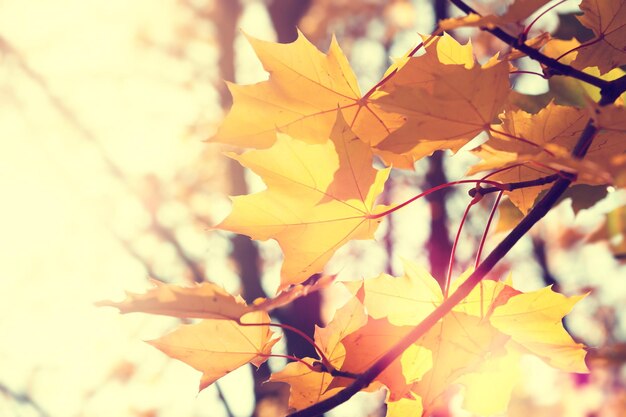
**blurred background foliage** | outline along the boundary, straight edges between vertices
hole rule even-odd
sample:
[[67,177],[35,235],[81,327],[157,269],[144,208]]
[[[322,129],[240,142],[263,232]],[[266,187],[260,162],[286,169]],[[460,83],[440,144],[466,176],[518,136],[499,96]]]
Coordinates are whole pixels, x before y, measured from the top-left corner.
[[[251,83],[267,78],[242,34],[288,43],[297,37],[296,27],[324,51],[334,33],[351,62],[364,91],[378,81],[393,56],[399,56],[419,42],[418,33],[432,33],[436,20],[458,13],[446,1],[434,0],[160,0],[89,0],[0,1],[0,210],[0,416],[70,417],[271,416],[284,412],[287,392],[283,384],[262,384],[271,371],[285,364],[273,359],[256,371],[245,366],[197,395],[198,373],[142,343],[175,327],[176,319],[138,315],[122,317],[111,309],[93,307],[95,300],[122,298],[124,290],[141,292],[150,286],[148,278],[183,284],[210,280],[249,300],[275,293],[282,255],[273,242],[257,244],[244,237],[208,230],[229,212],[228,197],[260,189],[260,181],[221,155],[225,148],[207,143],[232,101],[222,80]],[[625,254],[623,194],[599,188],[573,191],[588,197],[587,204],[575,207],[566,199],[514,249],[493,274],[503,276],[512,270],[517,287],[531,289],[550,284],[567,294],[593,290],[568,321],[570,332],[592,347],[588,360],[593,372],[587,376],[563,375],[528,357],[525,382],[516,389],[509,416],[626,416],[626,269],[619,263]],[[467,200],[466,189],[438,193],[393,215],[380,230],[376,242],[354,242],[339,252],[327,269],[349,278],[371,277],[381,272],[399,273],[402,257],[427,265],[435,277],[444,277],[454,233]],[[438,153],[416,164],[415,172],[395,172],[383,199],[397,202],[442,182],[461,178],[473,157]],[[308,331],[328,320],[340,300],[331,293],[314,294],[276,312],[275,319]],[[533,29],[583,41],[590,37],[573,17],[578,2],[569,0],[542,17]],[[471,214],[457,252],[459,272],[472,262],[492,200]],[[384,415],[380,395],[361,394],[331,414],[337,416]],[[465,29],[454,34],[461,41],[471,37],[478,59],[484,60],[505,46],[488,35]],[[549,86],[547,80],[523,73],[513,78],[514,90],[541,98]],[[288,335],[278,348],[298,356],[311,356],[311,347]],[[518,216],[512,206],[501,207],[498,231],[506,230]],[[506,1],[472,2],[482,11],[506,7]],[[459,395],[450,395],[448,415],[461,415]],[[538,71],[535,63],[521,58],[519,68]],[[487,245],[493,245],[501,235],[494,234]]]

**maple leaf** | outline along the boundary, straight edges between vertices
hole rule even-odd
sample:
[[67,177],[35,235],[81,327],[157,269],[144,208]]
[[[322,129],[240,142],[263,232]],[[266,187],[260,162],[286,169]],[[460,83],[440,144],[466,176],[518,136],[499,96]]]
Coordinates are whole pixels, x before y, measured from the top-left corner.
[[234,197],[232,212],[217,228],[247,235],[258,240],[276,239],[283,250],[284,258],[279,289],[302,282],[315,273],[320,272],[336,250],[351,239],[371,239],[381,219],[371,216],[383,210],[383,206],[374,206],[374,201],[382,190],[390,169],[377,170],[372,167],[372,153],[370,148],[353,134],[339,112],[337,120],[329,141],[322,144],[309,144],[279,133],[276,143],[270,149],[249,151],[241,155],[229,155],[262,177],[268,188],[264,191],[250,195]]
[[411,387],[411,391],[420,396],[426,415],[439,406],[443,393],[463,375],[477,370],[479,366],[488,359],[505,355],[504,345],[509,338],[481,318],[454,311],[447,315],[425,334],[417,343],[432,352],[433,360],[433,366],[424,376]]
[[463,404],[463,409],[472,413],[487,416],[502,413],[506,411],[513,390],[520,378],[520,354],[507,344],[504,346],[506,354],[488,359],[479,364],[474,371],[462,375],[457,378],[456,382],[464,387]]
[[575,342],[562,325],[562,319],[585,295],[567,297],[553,291],[549,286],[536,291],[515,295],[508,300],[506,304],[496,307],[490,319],[491,324],[505,334],[510,335],[513,340],[551,365],[569,372],[587,373],[588,370],[584,360],[586,353],[584,345]]
[[[578,174],[577,182],[593,185],[611,183],[610,176],[603,167],[607,160],[626,151],[626,145],[621,137],[625,128],[615,121],[613,129],[603,128],[596,136],[583,161],[570,158],[571,151],[586,125],[590,115],[587,110],[557,105],[551,102],[536,114],[527,113],[521,110],[505,112],[501,117],[503,123],[491,129],[491,140],[473,152],[484,160],[472,168],[469,173],[497,168],[499,172],[490,175],[489,179],[506,183],[526,181],[554,174],[562,170]],[[525,214],[532,207],[539,193],[550,185],[546,184],[505,192],[516,206]]]
[[[570,105],[578,107],[584,107],[588,105],[590,101],[597,102],[601,97],[600,88],[570,77],[554,74],[548,80],[550,89],[548,94],[555,98],[556,104]],[[580,42],[574,38],[570,40],[552,39],[545,45],[542,52],[548,56],[557,59],[561,62],[568,65],[572,65],[579,52]],[[601,74],[599,69],[595,66],[582,68],[583,72],[610,82],[622,76],[626,73],[619,68],[615,68],[603,74]]]
[[[272,374],[270,381],[288,383],[290,387],[289,407],[296,410],[301,409],[320,401],[338,392],[342,388],[330,386],[334,376],[321,369],[318,373],[300,362],[291,362],[282,370]],[[329,365],[336,369],[340,368],[345,358],[345,349],[341,341],[345,336],[355,331],[366,324],[367,318],[363,307],[359,300],[353,297],[344,306],[337,310],[333,318],[325,328],[315,327],[315,341],[330,361]],[[311,358],[303,358],[310,366],[320,362]]]
[[289,384],[290,388],[290,392],[288,404],[289,409],[294,410],[299,410],[317,403],[341,391],[342,387],[328,388],[333,378],[329,373],[321,371],[317,372],[310,368],[320,363],[318,360],[310,358],[303,358],[302,360],[311,366],[310,367],[300,362],[293,362],[289,363],[280,371],[272,374],[269,382],[280,382]]
[[[398,409],[405,407],[423,407],[426,415],[438,407],[443,395],[451,385],[460,384],[465,385],[467,410],[479,413],[497,413],[506,406],[517,377],[517,364],[520,354],[531,351],[555,366],[576,371],[581,369],[579,360],[585,353],[578,344],[573,343],[563,328],[554,328],[555,317],[562,318],[578,299],[548,298],[541,306],[549,306],[550,314],[541,315],[535,301],[538,297],[534,293],[525,294],[513,288],[510,277],[505,282],[483,280],[441,320],[411,347],[413,355],[432,355],[427,362],[419,361],[421,366],[414,370],[409,368],[415,361],[405,360],[409,350],[405,351],[398,367],[398,359],[377,379],[390,389],[390,402],[408,398],[409,402],[404,401],[393,406]],[[360,298],[372,319],[364,326],[343,340],[347,354],[342,369],[360,373],[360,366],[378,357],[388,348],[385,344],[397,341],[428,314],[444,301],[443,295],[436,282],[428,273],[406,261],[404,277],[396,278],[383,274],[375,278],[365,280],[359,284],[347,283],[348,288]],[[503,321],[508,312],[519,310],[528,311],[523,321],[532,329],[538,329],[536,334],[524,329],[505,331]],[[488,379],[505,381],[498,388],[499,397],[488,405],[480,403],[489,392],[494,394]],[[455,291],[472,273],[468,271],[452,283],[450,291]],[[543,334],[541,329],[551,328],[560,336],[553,338]],[[548,361],[546,352],[553,352],[556,357]],[[412,394],[418,395],[419,403],[410,400]]]
[[[274,338],[268,326],[246,326],[227,320],[208,319],[195,324],[181,326],[172,332],[160,338],[147,342],[169,356],[185,363],[202,372],[199,390],[204,389],[221,377],[247,363],[251,363],[258,367],[266,361],[271,352],[272,347],[280,338]],[[241,323],[269,323],[269,315],[264,312],[251,312],[241,318]]]
[[126,299],[120,302],[102,301],[96,304],[100,306],[111,306],[119,309],[121,313],[140,312],[164,315],[182,318],[202,318],[239,320],[244,315],[252,311],[251,307],[246,305],[242,298],[233,296],[222,288],[212,283],[204,283],[195,285],[191,287],[182,287],[171,284],[165,284],[153,279],[154,287],[143,294],[126,293]]
[[478,27],[484,27],[493,28],[497,26],[504,26],[512,24],[521,24],[542,6],[552,0],[517,0],[512,3],[502,15],[492,14],[488,14],[481,16],[471,13],[463,17],[444,19],[439,22],[439,27],[444,30],[450,30],[465,26]]
[[582,68],[597,66],[602,74],[606,73],[616,67],[626,64],[626,24],[626,0],[583,0],[579,6],[585,14],[578,17],[579,21],[594,32],[596,38],[577,51],[578,54],[573,62],[575,66]]
[[267,148],[275,142],[277,130],[310,143],[325,143],[335,123],[337,109],[341,110],[347,120],[362,140],[368,142],[378,137],[384,137],[403,123],[403,116],[384,112],[367,97],[362,97],[354,74],[344,54],[333,36],[327,55],[321,52],[298,31],[298,38],[291,44],[279,44],[263,41],[250,37],[248,39],[265,69],[270,75],[267,81],[245,86],[228,83],[228,87],[233,96],[233,106],[213,140],[242,147]]
[[166,284],[156,280],[152,280],[154,287],[142,294],[126,293],[126,299],[120,302],[106,301],[96,302],[96,306],[111,306],[119,309],[121,313],[140,312],[164,315],[182,318],[206,318],[232,320],[237,321],[244,315],[253,311],[264,311],[268,312],[292,302],[296,299],[328,287],[334,280],[336,276],[322,276],[313,283],[295,285],[281,292],[275,298],[257,298],[250,306],[239,296],[233,296],[216,284],[207,282],[188,287],[183,287],[173,284]]
[[369,315],[375,319],[387,318],[391,324],[398,326],[417,325],[440,304],[443,299],[441,289],[437,281],[424,269],[405,261],[404,268],[405,274],[400,277],[394,277],[386,274],[382,274],[376,278],[344,283],[355,291],[357,284],[362,290],[358,294],[367,310]]
[[495,57],[482,66],[476,64],[470,44],[463,46],[445,34],[426,47],[426,54],[409,59],[401,66],[396,75],[380,88],[385,94],[374,100],[385,110],[406,115],[407,119],[406,123],[379,143],[373,143],[378,149],[418,159],[440,149],[457,150],[480,133],[486,130],[500,112],[510,90],[509,79],[509,64],[505,61],[498,61]]
[[[413,326],[397,326],[392,324],[386,319],[374,319],[370,317],[366,324],[342,339],[342,343],[346,350],[346,357],[341,367],[342,371],[358,374],[363,372],[367,369],[413,329]],[[429,350],[413,345],[396,359],[373,380],[384,384],[389,390],[389,397],[392,402],[404,397],[410,396],[412,383],[421,378],[432,366],[432,360]],[[352,381],[345,378],[336,378],[330,387],[349,385]],[[407,363],[411,366],[403,366]]]

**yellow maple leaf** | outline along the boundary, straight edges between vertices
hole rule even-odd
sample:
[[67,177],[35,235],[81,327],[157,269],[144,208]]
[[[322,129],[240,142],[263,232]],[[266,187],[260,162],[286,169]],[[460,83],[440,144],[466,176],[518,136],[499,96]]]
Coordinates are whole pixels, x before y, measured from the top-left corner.
[[510,335],[512,339],[554,367],[571,372],[585,373],[589,371],[584,361],[586,353],[583,345],[575,342],[562,325],[562,319],[585,295],[567,297],[561,294],[552,291],[550,286],[536,291],[519,294],[510,298],[507,303],[496,308],[490,318],[492,325],[505,334]]
[[[252,363],[258,367],[267,360],[273,346],[280,338],[274,338],[268,326],[245,326],[229,320],[208,319],[195,324],[181,326],[172,332],[160,338],[148,342],[169,356],[185,363],[202,372],[199,389],[202,390],[226,374],[248,363]],[[269,323],[269,315],[265,312],[251,312],[241,318],[242,323]]]
[[[521,353],[531,352],[537,354],[552,365],[575,372],[581,371],[580,361],[586,353],[579,344],[574,343],[563,328],[555,325],[579,298],[567,298],[553,293],[545,297],[532,293],[525,294],[513,288],[510,277],[504,282],[484,280],[477,286],[442,319],[411,347],[414,355],[422,350],[422,358],[428,351],[429,362],[422,362],[416,371],[411,369],[413,361],[407,359],[408,349],[399,360],[404,373],[400,376],[397,359],[378,380],[390,389],[390,401],[397,401],[401,398],[410,398],[410,392],[418,396],[420,403],[404,402],[393,405],[398,409],[405,407],[423,407],[426,415],[436,409],[448,388],[455,384],[465,385],[467,410],[479,413],[494,414],[505,408],[518,374],[518,361]],[[348,287],[362,299],[369,315],[373,317],[367,324],[343,340],[347,354],[342,369],[360,372],[360,366],[380,356],[387,343],[380,340],[397,341],[430,312],[443,302],[443,296],[435,280],[426,272],[407,262],[405,276],[394,278],[384,274]],[[526,314],[521,322],[527,329],[514,324],[506,331],[504,321],[513,318],[518,310]],[[503,381],[498,387],[498,396],[488,404],[481,404],[484,397],[496,393],[491,383],[498,380]],[[471,275],[468,271],[452,283],[450,291],[454,292]],[[537,299],[550,311],[542,315]],[[541,329],[554,331],[554,338]],[[554,358],[548,359],[548,352],[554,353]]]
[[298,37],[292,44],[279,44],[247,37],[265,69],[270,75],[268,80],[257,84],[241,86],[229,82],[228,86],[233,96],[233,106],[214,138],[218,142],[244,147],[267,148],[276,141],[276,130],[311,143],[322,143],[326,141],[334,125],[337,109],[341,110],[345,118],[362,140],[368,142],[378,137],[384,137],[403,123],[402,115],[385,113],[367,97],[362,97],[355,76],[337,42],[333,37],[328,53],[324,55],[299,32]]
[[493,327],[489,322],[481,318],[454,311],[448,314],[424,335],[417,343],[432,352],[433,366],[421,379],[413,384],[410,390],[421,398],[426,416],[439,406],[443,395],[451,385],[458,383],[461,376],[477,371],[485,361],[500,357],[506,354],[504,347],[509,337],[503,334]]
[[582,68],[597,66],[602,74],[606,73],[616,67],[626,64],[626,24],[626,0],[583,0],[580,5],[584,14],[578,17],[579,21],[594,32],[596,38],[577,51],[578,54],[572,65]]
[[384,208],[373,204],[382,190],[390,169],[377,170],[372,167],[372,153],[370,148],[353,134],[339,113],[337,121],[329,141],[319,144],[310,144],[280,133],[276,142],[270,149],[249,151],[241,155],[229,155],[259,175],[267,185],[267,190],[251,195],[234,197],[232,212],[217,228],[247,235],[258,240],[276,239],[284,252],[280,289],[302,282],[315,273],[320,272],[337,249],[352,239],[371,239],[382,219],[370,217]]
[[490,125],[501,111],[510,90],[508,61],[498,61],[496,56],[482,67],[475,62],[470,44],[462,46],[451,37],[445,34],[426,47],[426,54],[408,59],[393,78],[380,88],[385,94],[379,96],[375,101],[385,110],[406,115],[407,119],[406,123],[379,143],[373,143],[378,149],[418,159],[440,149],[449,149],[456,151],[480,133],[488,129]]

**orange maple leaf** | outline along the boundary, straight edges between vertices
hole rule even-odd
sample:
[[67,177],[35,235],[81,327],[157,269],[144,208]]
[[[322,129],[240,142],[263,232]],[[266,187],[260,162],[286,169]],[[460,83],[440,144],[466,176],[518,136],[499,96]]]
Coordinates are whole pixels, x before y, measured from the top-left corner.
[[372,167],[372,153],[371,148],[356,137],[338,112],[338,119],[329,141],[321,144],[310,144],[280,133],[276,142],[270,149],[250,151],[241,155],[229,155],[259,175],[268,186],[267,190],[251,195],[234,197],[232,213],[217,228],[247,235],[258,240],[276,239],[283,250],[284,258],[279,289],[302,282],[315,273],[320,272],[337,249],[352,239],[371,239],[381,220],[371,216],[383,210],[383,206],[374,206],[375,200],[382,190],[390,169],[377,170]]
[[578,55],[572,64],[581,68],[598,66],[601,75],[616,67],[626,64],[626,18],[626,0],[582,0],[580,7],[585,14],[578,17],[579,21],[594,32],[596,38],[577,51]]

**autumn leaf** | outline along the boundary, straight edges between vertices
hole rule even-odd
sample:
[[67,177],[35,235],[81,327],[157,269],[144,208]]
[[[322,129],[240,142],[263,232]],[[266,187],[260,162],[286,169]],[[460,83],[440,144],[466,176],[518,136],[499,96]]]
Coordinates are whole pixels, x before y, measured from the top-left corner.
[[381,142],[374,144],[378,149],[418,159],[440,149],[449,149],[456,151],[480,133],[486,130],[500,112],[510,90],[508,62],[493,58],[483,66],[478,65],[473,57],[471,45],[461,45],[446,34],[428,45],[424,55],[408,59],[395,76],[382,86],[381,90],[386,93],[375,100],[386,111],[407,115],[407,122]]
[[288,285],[301,283],[315,273],[320,272],[337,249],[352,239],[371,239],[382,219],[371,217],[376,213],[382,211],[383,207],[374,205],[375,200],[382,190],[389,173],[388,169],[378,171],[372,167],[372,153],[369,147],[357,138],[339,115],[329,141],[321,144],[310,144],[280,133],[276,142],[270,149],[250,151],[241,155],[229,155],[262,177],[268,188],[264,191],[251,195],[234,197],[232,213],[217,228],[247,235],[258,240],[276,239],[283,250],[284,258],[279,289],[285,289]]
[[357,285],[362,288],[361,297],[369,315],[375,319],[387,318],[391,324],[398,326],[417,325],[440,304],[443,299],[442,293],[438,283],[427,271],[405,260],[404,267],[405,274],[400,277],[394,277],[382,273],[379,277],[344,284],[351,287]]
[[188,287],[183,287],[171,284],[165,284],[152,279],[153,287],[143,294],[127,293],[126,299],[120,302],[102,301],[96,304],[100,306],[109,306],[118,308],[121,313],[140,312],[184,318],[229,319],[237,321],[244,315],[252,311],[251,307],[246,305],[242,298],[233,296],[222,288],[212,283],[203,283]]
[[367,97],[362,97],[354,74],[346,58],[333,37],[327,54],[323,54],[300,33],[292,44],[278,44],[247,37],[266,71],[270,73],[268,81],[244,86],[228,83],[234,104],[213,140],[242,147],[267,148],[275,142],[277,130],[293,137],[313,143],[324,143],[328,138],[336,119],[336,113],[339,108],[347,121],[362,140],[369,142],[378,137],[384,137],[403,123],[403,116],[396,114],[390,114],[383,111]]
[[255,300],[252,307],[255,310],[270,311],[284,306],[300,298],[321,290],[331,285],[337,276],[331,275],[326,275],[319,278],[312,283],[308,284],[301,284],[293,285],[287,289],[279,292],[274,298],[260,298]]
[[328,287],[334,280],[336,276],[322,276],[314,282],[306,285],[302,284],[295,285],[281,292],[275,298],[257,298],[250,306],[239,296],[233,296],[216,284],[207,282],[187,287],[183,287],[173,284],[166,284],[156,280],[152,280],[154,287],[142,294],[127,293],[126,299],[120,302],[106,301],[97,302],[96,306],[109,306],[117,308],[123,313],[139,312],[164,315],[182,318],[206,318],[232,320],[238,321],[243,315],[253,311],[264,311],[268,312],[292,302],[296,299]]
[[385,417],[392,417],[419,416],[423,416],[423,408],[421,398],[417,397],[413,393],[411,398],[402,398],[397,401],[387,401],[387,412]]
[[476,370],[479,365],[489,358],[502,356],[506,354],[504,347],[509,337],[502,334],[487,322],[480,318],[457,312],[452,312],[447,315],[436,325],[427,332],[417,343],[432,352],[433,366],[421,379],[412,386],[411,390],[421,397],[426,414],[437,408],[444,392],[463,375]]
[[293,362],[289,363],[280,371],[272,374],[268,382],[280,382],[289,384],[290,388],[290,392],[288,406],[293,411],[305,408],[321,401],[341,391],[342,387],[328,388],[333,378],[329,373],[321,371],[315,371],[310,368],[316,364],[320,364],[318,360],[310,358],[301,359],[309,365],[308,366],[300,362]]
[[500,356],[492,357],[481,363],[471,372],[462,375],[455,381],[464,387],[463,400],[463,409],[472,413],[487,416],[504,413],[507,409],[512,392],[520,378],[520,353],[505,344],[506,353]]
[[[397,326],[390,323],[386,318],[376,319],[370,317],[366,324],[342,339],[342,343],[346,350],[346,357],[341,367],[342,371],[358,374],[364,372],[376,361],[412,330],[413,326]],[[410,396],[411,384],[422,377],[432,366],[430,351],[421,347],[412,346],[390,364],[375,380],[385,385],[389,390],[389,397],[392,402],[404,397]],[[330,387],[349,385],[352,380],[337,378]],[[404,362],[413,365],[409,367],[403,366]],[[409,356],[411,360],[403,359],[405,355]]]
[[[196,324],[184,325],[163,337],[148,342],[169,356],[185,363],[202,372],[200,384],[200,390],[204,389],[221,377],[247,363],[251,363],[258,367],[267,360],[273,346],[280,338],[274,338],[268,326],[249,326],[241,325],[233,321],[225,320],[207,319]],[[264,312],[251,312],[241,318],[241,323],[269,323],[269,315]]]
[[606,73],[616,67],[626,64],[626,19],[626,0],[582,0],[580,7],[584,14],[578,18],[580,22],[594,32],[596,38],[579,49],[577,57],[572,64],[581,68],[597,66],[602,74]]
[[[536,114],[530,114],[520,110],[506,112],[501,117],[503,123],[491,128],[491,140],[473,152],[484,161],[471,168],[470,174],[485,170],[498,169],[489,179],[505,183],[528,181],[566,171],[577,175],[577,182],[593,185],[611,183],[611,178],[605,167],[607,160],[626,151],[626,146],[621,137],[624,131],[616,121],[613,130],[604,128],[596,136],[583,161],[577,160],[570,157],[571,152],[590,117],[589,111],[572,107],[560,106],[552,102]],[[511,200],[523,213],[527,213],[542,190],[549,187],[549,183],[505,192]]]
[[[601,97],[600,88],[573,78],[557,74],[551,74],[548,80],[549,88],[548,94],[552,96],[557,104],[584,107],[588,105],[590,101],[597,102]],[[572,65],[579,53],[580,42],[574,38],[570,40],[551,39],[545,46],[542,51],[546,55],[552,58],[558,59],[562,64]],[[599,69],[595,66],[585,68],[581,68],[583,72],[610,82],[622,76],[626,73],[619,68],[615,68],[603,74],[601,74]]]
[[[389,400],[395,401],[417,395],[426,415],[436,409],[448,388],[456,384],[465,385],[467,409],[473,412],[491,414],[499,412],[506,406],[518,374],[519,355],[528,351],[538,354],[548,362],[563,369],[576,370],[581,369],[575,359],[584,358],[585,350],[562,335],[564,328],[554,328],[555,317],[562,318],[578,299],[573,297],[565,302],[557,297],[548,297],[543,306],[550,306],[551,313],[541,315],[534,293],[525,294],[513,288],[510,276],[506,281],[483,280],[441,320],[403,354],[398,365],[398,359],[377,379],[390,389]],[[346,361],[341,369],[361,373],[360,367],[377,358],[389,347],[385,343],[394,343],[405,335],[429,313],[443,302],[443,295],[436,282],[428,273],[406,261],[404,276],[396,278],[383,274],[356,284],[346,283],[350,290],[361,298],[371,318],[366,325],[344,339],[343,343],[346,347]],[[521,322],[538,331],[527,334],[513,324],[507,332],[503,326],[503,313],[521,310],[527,314]],[[431,355],[432,359],[419,361],[422,366],[413,371],[409,369],[416,361],[405,360],[410,351]],[[486,404],[482,404],[482,399],[495,392],[491,385],[494,380],[504,381],[498,386],[499,397]],[[452,283],[450,291],[454,293],[471,274],[470,269]],[[551,328],[559,336],[553,339],[542,334],[541,328]],[[403,401],[393,407],[418,407],[417,403]],[[555,359],[547,360],[547,352],[554,352]]]
[[511,336],[512,340],[518,343],[553,366],[571,372],[585,373],[589,371],[584,361],[586,353],[583,345],[575,342],[563,327],[562,320],[585,295],[567,297],[553,291],[549,286],[540,290],[516,295],[510,298],[507,303],[496,308],[490,318],[492,325],[503,333]]

